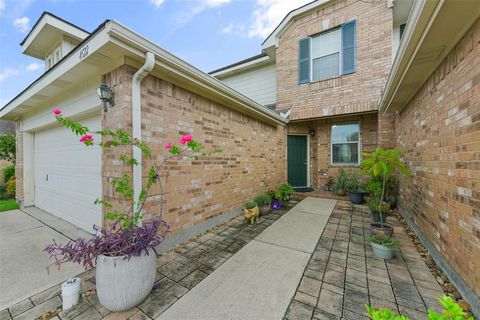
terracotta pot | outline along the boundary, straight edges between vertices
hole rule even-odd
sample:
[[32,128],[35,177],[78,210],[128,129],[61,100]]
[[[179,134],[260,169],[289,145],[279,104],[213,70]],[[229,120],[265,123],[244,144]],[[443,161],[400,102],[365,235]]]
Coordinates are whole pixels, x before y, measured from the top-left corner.
[[371,223],[370,226],[370,231],[372,235],[375,235],[381,232],[390,237],[393,235],[394,231],[393,227],[390,225],[386,223],[383,223],[383,227],[381,223]]
[[264,205],[266,206],[262,206],[259,208],[260,214],[261,215],[265,215],[269,213],[270,213],[271,209],[272,209],[270,205]]

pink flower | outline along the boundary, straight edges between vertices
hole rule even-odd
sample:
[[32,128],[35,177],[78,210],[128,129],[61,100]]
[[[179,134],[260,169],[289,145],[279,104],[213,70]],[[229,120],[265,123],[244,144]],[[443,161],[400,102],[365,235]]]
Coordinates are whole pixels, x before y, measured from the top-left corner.
[[84,135],[80,138],[80,142],[84,143],[88,141],[89,142],[93,142],[94,138],[93,139],[93,135],[87,134],[85,135]]
[[137,138],[133,138],[132,141],[134,143],[135,143],[140,139]]
[[59,109],[55,109],[51,112],[57,116],[61,115],[62,111]]
[[166,143],[168,144],[165,144],[165,149],[170,149],[172,147],[170,143]]
[[185,144],[193,140],[193,137],[190,135],[189,134],[182,136],[182,137],[180,141],[180,143],[184,145]]

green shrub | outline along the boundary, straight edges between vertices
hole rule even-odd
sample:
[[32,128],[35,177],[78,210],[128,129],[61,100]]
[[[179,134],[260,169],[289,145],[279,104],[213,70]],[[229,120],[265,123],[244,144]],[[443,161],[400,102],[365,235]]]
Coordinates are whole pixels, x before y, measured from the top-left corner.
[[348,175],[347,173],[347,176],[345,184],[346,191],[350,191],[350,192],[359,190],[361,186],[358,180],[358,178],[356,174],[352,174]]
[[288,201],[289,200],[291,195],[294,193],[294,189],[287,183],[285,183],[281,185],[277,190],[275,198],[278,200],[284,201]]
[[3,172],[3,176],[4,180],[2,180],[6,183],[12,176],[15,176],[15,165],[11,164],[13,165],[8,165],[4,167]]
[[344,171],[346,170],[341,169],[339,174],[337,177],[336,186],[336,190],[341,190],[346,191],[348,176],[348,174]]
[[[475,320],[471,317],[466,318],[466,314],[462,307],[460,307],[450,296],[443,295],[439,300],[443,308],[442,314],[439,314],[429,308],[428,313],[428,320]],[[392,311],[385,308],[378,309],[378,310],[371,306],[365,305],[367,311],[367,315],[370,319],[375,320],[409,320],[409,318],[405,316],[401,315],[397,315]]]
[[0,159],[9,161],[10,162],[15,162],[16,150],[16,140],[14,135],[12,134],[2,134],[4,135],[0,135]]
[[382,232],[374,235],[369,235],[365,237],[365,241],[368,243],[373,243],[384,246],[388,248],[394,248],[398,246],[398,240],[392,237],[389,237]]
[[252,209],[256,207],[258,205],[253,201],[249,201],[245,203],[245,209]]
[[16,188],[16,181],[15,176],[13,176],[7,181],[6,185],[5,192],[9,197],[13,197],[15,196]]
[[263,206],[270,205],[272,199],[269,193],[263,193],[265,194],[261,194],[256,197],[255,196],[254,202],[259,206]]

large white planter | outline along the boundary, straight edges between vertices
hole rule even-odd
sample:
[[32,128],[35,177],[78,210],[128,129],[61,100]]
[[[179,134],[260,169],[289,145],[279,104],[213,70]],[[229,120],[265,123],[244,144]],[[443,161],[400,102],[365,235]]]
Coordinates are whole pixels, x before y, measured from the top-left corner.
[[127,310],[137,305],[143,301],[151,291],[155,282],[156,270],[156,254],[151,250],[149,255],[143,255],[138,257],[133,256],[128,260],[123,257],[110,257],[101,255],[97,257],[96,270],[96,288],[99,301],[105,308],[111,311],[122,311]]

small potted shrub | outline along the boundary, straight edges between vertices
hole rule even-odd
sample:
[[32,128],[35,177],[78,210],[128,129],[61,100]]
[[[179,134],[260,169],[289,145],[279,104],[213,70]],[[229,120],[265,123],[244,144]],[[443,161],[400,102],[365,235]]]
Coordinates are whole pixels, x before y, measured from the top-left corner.
[[346,183],[346,188],[348,192],[351,202],[355,204],[360,204],[364,202],[364,197],[365,191],[361,186],[356,175],[352,174],[352,175],[348,176]]
[[335,180],[332,176],[328,176],[327,178],[327,182],[324,187],[324,190],[327,191],[335,191],[336,186],[335,181]]
[[390,208],[389,204],[385,202],[381,203],[376,200],[371,200],[368,205],[372,213],[373,218],[374,222],[370,224],[370,230],[372,234],[376,234],[382,232],[389,236],[392,236],[394,231],[393,227],[390,224],[386,223],[388,215],[392,213],[392,209]]
[[258,195],[254,200],[254,201],[257,205],[259,208],[260,215],[264,215],[269,213],[271,210],[271,205],[272,199],[269,193],[265,193]]
[[391,237],[381,232],[374,235],[370,235],[366,237],[366,242],[371,244],[374,253],[377,257],[381,259],[388,260],[393,257],[393,251],[398,245],[398,241],[392,237]]
[[259,208],[258,208],[256,203],[252,201],[249,201],[245,203],[245,207],[243,210],[243,215],[244,217],[246,222],[252,224],[256,222],[258,218],[259,214]]
[[[115,209],[117,205],[105,200],[98,199],[93,202],[105,208],[105,219],[110,222],[108,228],[94,227],[95,234],[90,238],[70,241],[65,244],[58,244],[55,240],[44,249],[59,269],[63,263],[70,262],[81,264],[87,269],[96,268],[96,292],[101,305],[110,311],[122,311],[127,310],[142,302],[152,290],[156,276],[156,254],[155,249],[165,237],[169,229],[169,224],[162,219],[163,205],[161,206],[157,217],[150,221],[143,221],[143,209],[150,196],[152,186],[158,185],[160,195],[163,195],[163,186],[161,174],[169,160],[186,156],[203,156],[220,151],[216,150],[209,153],[203,151],[203,146],[190,135],[186,134],[181,137],[179,145],[166,144],[165,149],[170,153],[159,160],[149,146],[123,129],[114,130],[91,131],[86,127],[71,119],[62,117],[62,110],[53,110],[58,123],[71,130],[75,134],[81,137],[79,141],[87,147],[97,145],[105,149],[115,148],[119,146],[140,149],[145,161],[147,176],[138,197],[134,197],[133,178],[129,173],[111,179],[111,186],[123,201],[131,204],[126,212]],[[119,161],[132,171],[133,167],[141,164],[134,158],[121,153]],[[101,142],[97,143],[93,134],[101,135]]]
[[294,192],[294,189],[287,183],[283,183],[277,190],[276,195],[276,199],[281,201],[284,203],[289,201],[291,196]]
[[336,186],[336,194],[339,196],[345,196],[346,194],[346,187],[348,176],[348,175],[342,168],[341,170],[338,176],[337,175]]
[[361,163],[362,168],[361,172],[370,174],[373,179],[377,179],[381,181],[381,190],[379,198],[377,198],[378,202],[372,202],[369,206],[373,213],[378,212],[380,215],[380,223],[376,222],[372,223],[371,228],[373,233],[380,231],[388,232],[387,229],[391,230],[392,235],[393,233],[393,228],[384,223],[385,219],[383,219],[382,214],[388,214],[392,211],[390,205],[385,201],[386,197],[385,196],[387,189],[387,182],[396,171],[406,176],[411,175],[405,164],[399,159],[403,155],[401,151],[393,149],[387,150],[378,147],[373,153],[362,153],[363,159]]

